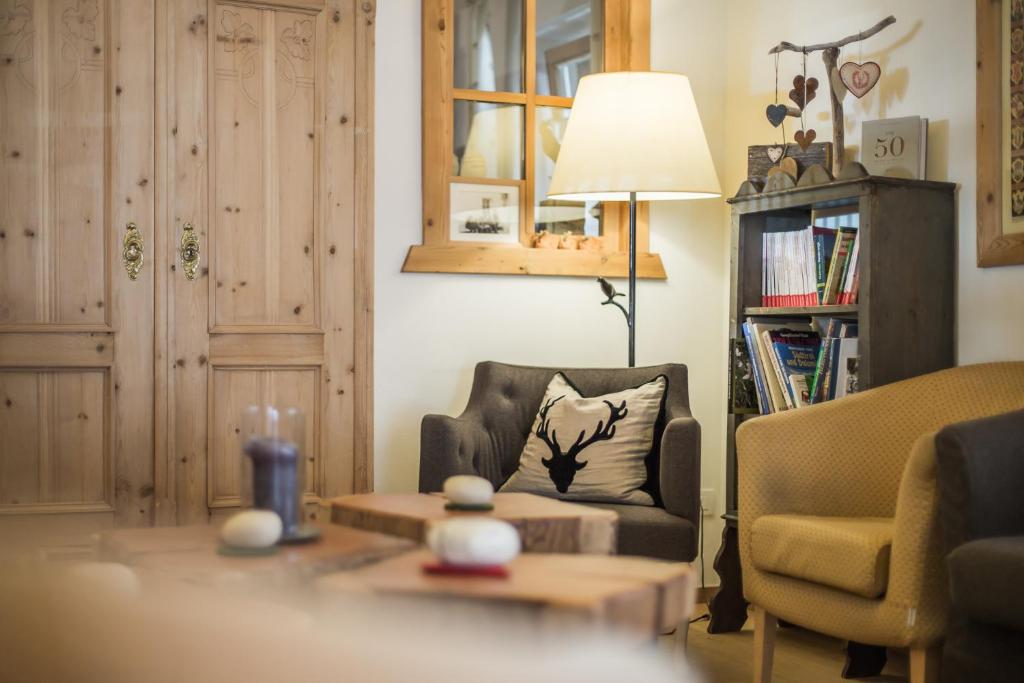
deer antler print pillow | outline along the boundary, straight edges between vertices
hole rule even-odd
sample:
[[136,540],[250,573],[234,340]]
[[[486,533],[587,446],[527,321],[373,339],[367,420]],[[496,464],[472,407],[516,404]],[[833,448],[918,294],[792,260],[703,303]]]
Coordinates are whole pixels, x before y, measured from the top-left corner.
[[668,379],[662,375],[636,388],[591,398],[584,397],[558,372],[549,384],[520,459],[518,469],[500,489],[504,492],[527,492],[568,500],[654,505],[651,495],[641,489],[647,479],[645,460],[652,449],[656,423],[661,412]]

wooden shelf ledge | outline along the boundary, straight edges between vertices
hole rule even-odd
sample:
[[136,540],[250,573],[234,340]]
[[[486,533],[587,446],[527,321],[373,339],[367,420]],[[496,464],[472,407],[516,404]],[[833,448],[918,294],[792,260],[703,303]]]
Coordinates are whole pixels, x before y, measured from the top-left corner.
[[859,304],[841,305],[800,306],[794,307],[744,307],[744,315],[763,316],[838,316],[857,315],[859,310]]
[[[498,249],[491,245],[450,245],[440,246],[414,245],[410,249],[401,272],[458,273],[595,277],[599,276],[621,278],[628,277],[628,253],[550,249],[538,249],[512,246]],[[654,253],[638,253],[637,258],[637,277],[644,279],[668,279],[659,255]]]

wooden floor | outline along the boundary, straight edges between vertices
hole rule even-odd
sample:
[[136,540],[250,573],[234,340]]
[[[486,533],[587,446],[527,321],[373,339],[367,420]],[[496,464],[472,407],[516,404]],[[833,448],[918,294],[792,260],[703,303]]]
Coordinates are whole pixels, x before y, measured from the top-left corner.
[[[772,682],[777,683],[837,683],[845,680],[840,675],[845,660],[844,645],[842,641],[794,627],[780,629],[776,641]],[[752,679],[752,652],[753,642],[752,619],[741,632],[713,635],[707,634],[707,620],[702,620],[691,624],[689,628],[687,658],[693,669],[701,675],[703,683],[750,683]],[[905,653],[890,651],[888,664],[881,676],[857,680],[866,682],[877,681],[907,681],[907,659]],[[677,657],[681,657],[678,633],[660,638],[659,647]],[[706,614],[706,607],[698,604],[696,616]]]

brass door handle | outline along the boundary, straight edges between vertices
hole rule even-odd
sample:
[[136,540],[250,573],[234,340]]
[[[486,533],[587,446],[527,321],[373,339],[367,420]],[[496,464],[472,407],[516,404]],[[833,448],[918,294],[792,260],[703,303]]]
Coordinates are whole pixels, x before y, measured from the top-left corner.
[[195,279],[200,257],[200,245],[194,229],[193,223],[184,223],[179,252],[181,263],[186,279],[191,280]]
[[137,226],[133,221],[126,224],[126,232],[123,241],[123,247],[122,254],[123,264],[127,272],[129,279],[133,281],[137,279],[141,270],[144,260],[144,245],[143,238]]

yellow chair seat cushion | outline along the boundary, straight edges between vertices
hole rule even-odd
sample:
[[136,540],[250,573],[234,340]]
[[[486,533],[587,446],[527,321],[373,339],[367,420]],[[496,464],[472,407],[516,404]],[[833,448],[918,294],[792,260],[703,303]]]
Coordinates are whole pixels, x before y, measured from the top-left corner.
[[850,518],[779,514],[759,517],[751,527],[751,562],[760,570],[817,583],[868,598],[877,598],[886,592],[894,524],[893,519],[872,517]]

